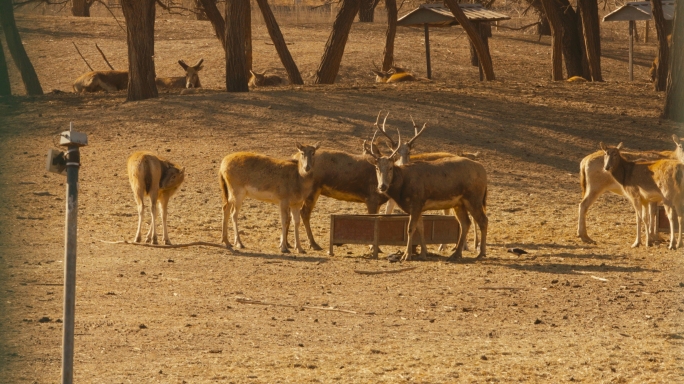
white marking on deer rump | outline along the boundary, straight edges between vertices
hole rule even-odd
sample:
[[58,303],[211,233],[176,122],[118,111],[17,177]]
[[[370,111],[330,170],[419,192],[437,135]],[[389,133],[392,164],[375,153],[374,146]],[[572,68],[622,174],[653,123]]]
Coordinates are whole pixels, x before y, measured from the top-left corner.
[[448,200],[427,200],[423,207],[423,211],[430,210],[439,210],[451,208],[461,203],[462,197],[458,196]]
[[247,197],[249,197],[258,200],[275,204],[279,204],[281,199],[274,191],[268,190],[259,190],[252,186],[246,186],[245,189],[247,193]]

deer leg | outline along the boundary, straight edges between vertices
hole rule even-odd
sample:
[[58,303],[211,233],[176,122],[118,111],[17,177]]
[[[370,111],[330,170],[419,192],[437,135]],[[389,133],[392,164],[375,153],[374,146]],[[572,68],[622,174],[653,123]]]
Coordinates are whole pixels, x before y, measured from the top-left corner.
[[400,261],[406,261],[410,260],[412,248],[412,238],[415,231],[418,223],[422,215],[420,211],[416,213],[414,212],[410,213],[409,220],[407,230],[408,239],[407,246],[403,255]]
[[150,200],[151,222],[150,228],[146,237],[146,242],[153,244],[158,244],[157,238],[156,227],[157,208],[157,204],[158,188],[151,188],[149,194]]
[[422,215],[421,215],[417,223],[417,228],[420,238],[420,243],[421,249],[420,258],[424,260],[426,259],[427,255],[427,248],[425,239],[424,234],[424,224]]
[[678,233],[678,239],[676,248],[681,248],[683,244],[682,243],[682,236],[684,220],[684,205],[681,204],[674,207],[676,208],[677,221],[676,223],[678,227],[677,229]]
[[281,218],[281,223],[282,229],[281,233],[280,248],[282,253],[288,253],[290,252],[287,245],[287,237],[288,223],[290,219],[290,208],[287,201],[282,200],[280,204]]
[[392,214],[396,205],[396,204],[393,199],[389,199],[386,205],[385,210],[385,214]]
[[481,234],[481,230],[479,230],[479,225],[473,227],[474,229],[474,243],[473,250],[476,251],[480,249],[479,240]]
[[[366,200],[367,212],[370,214],[376,214],[378,213],[380,208],[380,204],[377,197],[372,197],[367,199]],[[377,255],[378,253],[382,253],[382,250],[378,247],[380,246],[370,245],[369,248],[372,256],[373,255]]]
[[675,242],[675,230],[677,217],[675,215],[675,211],[670,204],[665,204],[665,210],[669,220],[670,226],[670,241],[667,249],[673,250],[677,248],[677,244]]
[[233,224],[234,236],[234,243],[236,249],[241,249],[245,248],[240,238],[240,234],[238,228],[238,217],[244,197],[244,194],[233,193],[232,198],[231,217]]
[[163,241],[165,245],[171,245],[171,243],[168,235],[167,222],[167,211],[169,196],[165,194],[161,194],[159,197],[159,205],[161,212],[162,223],[163,235]]
[[315,191],[306,199],[301,209],[301,218],[303,222],[306,232],[307,237],[310,245],[310,248],[317,251],[321,251],[322,249],[317,243],[314,238],[312,232],[310,225],[310,220],[311,214],[317,202],[317,200],[320,195],[320,191]]
[[294,232],[295,248],[298,253],[302,254],[306,253],[302,247],[300,242],[299,235],[300,216],[301,216],[300,208],[297,206],[289,208],[291,212],[294,225]]
[[641,207],[640,207],[638,202],[634,201],[633,203],[635,211],[636,217],[636,237],[635,242],[631,245],[633,246],[630,247],[635,248],[642,244],[641,243],[641,228],[643,221],[643,219],[641,213]]
[[[438,252],[441,252],[445,250],[446,248],[446,244],[440,244],[438,248]],[[444,215],[446,216],[450,214],[451,209],[444,209],[443,212]],[[459,229],[460,231],[460,226]]]
[[232,209],[232,205],[229,199],[226,199],[223,204],[222,209],[222,235],[221,242],[225,244],[227,248],[233,248],[228,238],[228,218],[230,213]]
[[135,191],[134,196],[136,202],[138,214],[139,217],[137,230],[134,242],[139,243],[141,242],[141,232],[143,219],[144,205],[144,191],[141,187],[139,190]]
[[488,227],[488,218],[482,206],[478,207],[475,207],[471,214],[474,220],[478,224],[475,226],[476,238],[477,241],[477,229],[479,226],[480,232],[480,239],[479,252],[477,258],[482,258],[486,257],[486,238]]
[[587,212],[590,206],[600,197],[604,190],[589,189],[586,193],[579,205],[579,216],[577,234],[581,239],[585,243],[595,244],[596,242],[588,236],[586,226],[586,218]]
[[462,258],[462,250],[467,237],[467,233],[469,229],[470,225],[470,220],[464,206],[460,206],[454,207],[454,212],[457,219],[460,225],[461,229],[459,239],[457,244],[457,248],[450,257],[450,260],[454,261]]

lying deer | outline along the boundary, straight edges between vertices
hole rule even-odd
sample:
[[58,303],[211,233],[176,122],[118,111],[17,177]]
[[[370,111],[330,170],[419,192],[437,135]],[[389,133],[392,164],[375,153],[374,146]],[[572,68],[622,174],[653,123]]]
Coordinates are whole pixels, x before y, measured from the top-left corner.
[[144,202],[144,197],[149,195],[151,214],[151,224],[145,242],[148,243],[157,244],[156,222],[157,210],[157,204],[160,207],[163,227],[163,238],[164,244],[170,245],[167,226],[168,201],[184,180],[184,169],[169,161],[158,157],[150,152],[135,152],[128,158],[127,167],[130,182],[136,202],[139,218],[137,230],[134,242],[139,243],[141,239],[141,230],[143,218]]
[[[644,206],[650,203],[662,202],[665,207],[670,223],[671,235],[668,249],[675,249],[682,246],[682,230],[684,210],[684,165],[677,160],[664,159],[653,162],[635,162],[627,159],[621,155],[622,142],[615,147],[608,147],[601,141],[600,146],[604,154],[604,169],[609,172],[622,187],[635,210],[637,225],[637,235],[632,247],[638,247],[641,243],[641,227],[644,220],[642,213]],[[678,239],[676,243],[674,233],[676,225],[678,226]]]
[[203,59],[202,57],[195,65],[191,66],[187,65],[183,60],[179,60],[178,64],[184,69],[186,73],[184,77],[171,77],[161,78],[159,77],[155,79],[158,88],[185,89],[200,88],[201,84],[198,73],[202,68]]
[[[94,71],[83,74],[76,79],[73,84],[73,88],[76,93],[95,92],[103,91],[106,92],[112,92],[127,89],[128,83],[128,71],[120,71],[112,70],[110,71]],[[179,64],[186,72],[186,77],[179,77],[157,78],[155,80],[157,86],[161,88],[196,88],[201,87],[198,72],[203,68],[201,65],[204,59],[200,59],[194,66],[188,66],[183,60],[179,60]]]
[[[422,212],[429,210],[440,210],[454,208],[455,215],[462,229],[456,249],[449,259],[460,259],[470,225],[469,212],[480,228],[482,234],[480,242],[480,252],[478,258],[486,257],[486,239],[488,220],[485,211],[486,205],[487,181],[485,169],[480,163],[461,157],[449,157],[429,162],[421,161],[396,167],[394,157],[399,146],[388,156],[372,153],[371,163],[376,167],[377,190],[392,199],[409,215],[409,223],[407,231],[408,241],[406,249],[401,259],[402,261],[410,258],[412,247],[412,236],[417,228],[421,239],[421,257],[425,257],[427,253],[423,230]],[[400,134],[398,142],[402,143]]]
[[[586,220],[587,212],[591,205],[604,193],[608,191],[619,195],[626,196],[622,187],[609,173],[604,170],[604,151],[600,150],[587,156],[580,161],[580,183],[582,194],[582,199],[579,205],[579,214],[577,234],[583,242],[596,244],[596,242],[588,236],[586,225]],[[630,161],[644,160],[645,161],[653,161],[674,158],[674,153],[670,151],[663,151],[659,152],[649,151],[636,152],[638,151],[622,150],[620,151],[623,157]],[[657,224],[654,216],[657,208],[655,203],[642,211],[642,215],[649,217],[649,223],[648,227],[649,239],[657,239]]]
[[276,75],[265,75],[266,71],[259,73],[250,70],[251,76],[248,85],[251,87],[276,86],[284,84],[282,78]]
[[376,76],[376,83],[393,83],[409,81],[415,81],[417,80],[415,76],[407,71],[406,69],[394,66],[393,65],[389,71],[381,71],[376,65],[376,69],[371,70]]
[[219,178],[223,202],[222,241],[228,249],[232,247],[228,239],[228,215],[231,215],[235,237],[235,248],[245,248],[241,241],[237,222],[240,209],[244,199],[249,197],[262,201],[280,205],[282,230],[280,244],[281,253],[289,253],[287,242],[287,231],[290,211],[294,224],[295,247],[299,253],[305,253],[300,244],[299,235],[300,211],[305,200],[311,193],[314,181],[313,174],[316,169],[314,156],[319,147],[319,143],[309,146],[296,145],[300,155],[297,160],[282,160],[262,155],[245,152],[234,153],[225,157],[220,165]]

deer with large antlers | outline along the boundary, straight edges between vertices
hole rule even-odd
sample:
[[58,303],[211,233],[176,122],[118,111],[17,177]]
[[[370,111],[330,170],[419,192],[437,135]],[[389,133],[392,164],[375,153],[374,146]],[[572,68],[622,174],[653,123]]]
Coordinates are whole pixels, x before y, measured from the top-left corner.
[[223,202],[222,241],[228,249],[232,247],[228,239],[228,215],[231,215],[235,237],[235,248],[244,248],[238,228],[238,217],[243,200],[247,197],[279,205],[280,209],[282,233],[281,231],[280,249],[282,253],[289,253],[287,242],[287,230],[291,214],[294,224],[295,247],[299,253],[305,253],[299,240],[300,210],[305,200],[311,193],[313,186],[313,177],[316,151],[319,147],[319,142],[311,146],[296,143],[300,156],[295,160],[282,160],[262,155],[245,152],[234,153],[225,157],[220,165],[219,178]]
[[486,239],[488,220],[485,212],[486,206],[487,183],[486,172],[481,163],[462,157],[447,157],[429,162],[420,161],[397,166],[394,158],[401,144],[401,136],[399,133],[397,146],[389,157],[372,152],[371,163],[376,167],[377,190],[392,199],[409,215],[409,223],[407,231],[408,243],[401,260],[409,260],[412,249],[412,236],[417,229],[421,239],[421,257],[428,255],[423,232],[422,212],[429,210],[440,210],[454,208],[455,215],[462,229],[456,249],[449,259],[460,259],[468,230],[471,224],[468,215],[470,213],[481,230],[479,258],[486,256]]
[[[636,240],[631,247],[638,247],[641,243],[641,229],[644,218],[642,213],[645,204],[662,202],[665,207],[670,223],[671,235],[668,249],[675,249],[682,246],[682,230],[684,210],[684,164],[676,160],[665,159],[652,162],[634,162],[623,157],[621,153],[622,143],[614,147],[607,147],[602,141],[599,146],[604,153],[604,169],[609,172],[622,187],[626,196],[635,209],[637,229]],[[678,226],[678,238],[675,243],[674,231]],[[650,245],[647,240],[646,246]]]

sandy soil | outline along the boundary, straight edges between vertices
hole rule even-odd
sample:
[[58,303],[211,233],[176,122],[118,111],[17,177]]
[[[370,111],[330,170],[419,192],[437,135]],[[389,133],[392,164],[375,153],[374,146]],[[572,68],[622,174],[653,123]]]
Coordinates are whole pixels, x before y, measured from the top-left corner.
[[[559,382],[672,383],[684,381],[683,348],[682,251],[668,251],[665,246],[631,249],[635,221],[627,201],[615,195],[602,197],[589,212],[589,233],[599,244],[588,246],[575,237],[579,199],[578,162],[604,141],[640,149],[670,149],[672,132],[684,137],[684,128],[658,119],[663,99],[645,80],[653,47],[638,43],[636,82],[627,82],[625,40],[607,38],[603,43],[604,84],[549,82],[549,41],[515,32],[496,32],[491,44],[498,81],[478,83],[476,68],[469,66],[465,36],[453,28],[432,33],[434,81],[394,86],[374,85],[368,71],[382,50],[383,25],[354,25],[337,86],[282,87],[241,94],[220,92],[224,77],[222,53],[208,23],[161,18],[157,23],[156,63],[160,76],[180,75],[176,60],[206,58],[202,78],[206,91],[194,95],[162,94],[159,99],[124,104],[124,93],[87,95],[57,94],[0,102],[0,197],[0,310],[0,383],[47,383],[59,381],[60,369],[63,255],[64,177],[44,172],[45,154],[70,121],[90,138],[83,150],[79,197],[79,237],[75,374],[77,382],[115,383],[284,382]],[[339,246],[334,257],[314,251],[294,257],[278,253],[279,220],[277,207],[250,200],[243,207],[244,252],[204,247],[164,250],[102,243],[133,238],[138,218],[125,171],[125,160],[132,151],[143,149],[157,152],[187,167],[187,180],[170,204],[169,231],[173,242],[220,241],[220,199],[216,174],[223,155],[244,149],[287,158],[294,152],[294,141],[322,141],[323,147],[359,152],[379,109],[392,111],[388,125],[410,132],[409,114],[430,126],[418,144],[417,151],[479,151],[489,179],[489,258],[475,261],[468,251],[464,263],[450,263],[432,247],[430,260],[404,263],[418,268],[404,273],[366,276],[353,271],[394,269],[386,260],[368,260],[365,246]],[[104,69],[92,43],[99,42],[116,68],[125,68],[125,35],[111,19],[19,15],[19,28],[45,90],[70,91],[71,82],[85,69],[70,43],[75,40],[94,66]],[[317,65],[329,30],[323,25],[284,26],[283,31],[303,75],[310,78]],[[327,248],[330,213],[364,213],[363,206],[321,198],[312,220],[316,239]],[[422,32],[402,29],[397,40],[397,62],[423,75]],[[255,25],[255,67],[283,74],[263,26]],[[295,307],[241,304],[238,297]],[[505,251],[514,245],[530,253],[518,257]],[[337,308],[357,313],[305,309],[301,306]],[[13,67],[14,90],[21,87]]]

